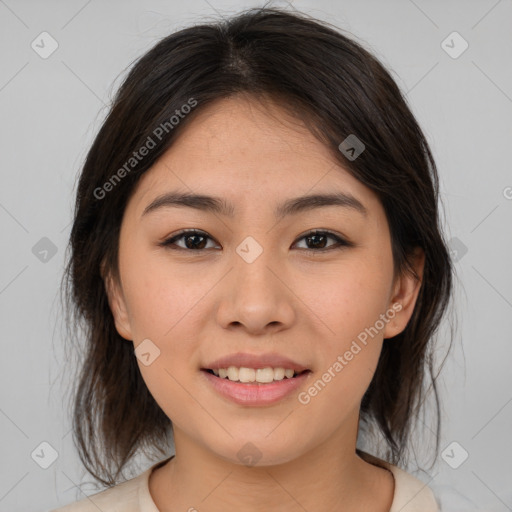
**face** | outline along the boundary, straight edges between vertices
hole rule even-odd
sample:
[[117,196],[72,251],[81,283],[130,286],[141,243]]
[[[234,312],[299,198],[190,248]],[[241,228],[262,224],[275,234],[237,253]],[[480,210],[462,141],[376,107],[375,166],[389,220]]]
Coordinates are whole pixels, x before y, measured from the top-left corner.
[[[376,195],[342,168],[304,126],[271,103],[265,106],[247,99],[231,98],[207,107],[187,127],[173,145],[141,179],[126,208],[121,227],[119,247],[120,283],[107,279],[110,304],[119,334],[138,349],[137,361],[149,391],[173,423],[178,451],[177,431],[202,449],[229,461],[240,463],[245,452],[268,465],[290,461],[330,440],[354,444],[361,400],[374,374],[384,340],[403,330],[412,312],[419,285],[407,276],[394,279],[390,234],[384,210]],[[250,359],[233,359],[234,366],[255,369],[263,367],[306,368],[300,376],[264,384],[232,383],[204,370],[226,368],[229,362],[216,365],[215,360],[242,353]],[[171,192],[214,196],[230,207],[224,211],[191,206],[153,201]],[[282,208],[301,196],[339,194],[343,201],[304,202],[286,210]],[[252,378],[253,371],[241,370],[238,378]],[[279,380],[281,369],[269,375]],[[183,229],[196,232],[179,235]],[[268,379],[268,371],[258,374]]]

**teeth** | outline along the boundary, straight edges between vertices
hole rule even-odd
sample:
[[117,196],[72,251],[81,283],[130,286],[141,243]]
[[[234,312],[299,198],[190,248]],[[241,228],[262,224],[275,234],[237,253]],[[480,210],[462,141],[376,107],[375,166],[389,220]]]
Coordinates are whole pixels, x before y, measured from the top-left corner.
[[232,381],[236,381],[244,383],[256,382],[261,383],[269,383],[275,381],[279,381],[285,378],[292,378],[295,373],[293,369],[285,369],[281,367],[274,368],[268,367],[262,369],[258,369],[243,367],[238,368],[231,365],[229,368],[212,369],[212,370],[215,375],[221,378],[227,378]]

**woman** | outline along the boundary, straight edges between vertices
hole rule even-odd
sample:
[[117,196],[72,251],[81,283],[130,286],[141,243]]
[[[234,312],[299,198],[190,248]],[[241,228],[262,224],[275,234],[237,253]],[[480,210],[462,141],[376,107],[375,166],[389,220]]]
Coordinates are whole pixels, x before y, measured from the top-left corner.
[[[406,461],[409,433],[427,395],[423,385],[432,367],[433,338],[452,293],[452,266],[438,220],[438,184],[435,163],[424,136],[393,79],[373,55],[331,26],[301,14],[265,8],[250,10],[223,22],[190,27],[166,37],[137,61],[121,87],[87,157],[79,180],[66,285],[75,314],[86,326],[87,350],[75,393],[73,433],[85,468],[109,489],[63,508],[58,512],[84,511],[251,510],[433,512],[439,509],[431,489],[398,466]],[[147,448],[167,457],[129,481],[119,477],[133,455]],[[389,450],[383,459],[355,447],[358,441],[368,441],[378,432]],[[173,440],[175,455],[168,457],[169,440]]]

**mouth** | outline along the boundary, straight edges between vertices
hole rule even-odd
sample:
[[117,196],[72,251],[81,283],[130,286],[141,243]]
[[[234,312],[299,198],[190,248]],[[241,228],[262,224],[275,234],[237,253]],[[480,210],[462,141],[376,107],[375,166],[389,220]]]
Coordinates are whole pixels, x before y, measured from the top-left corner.
[[201,368],[201,370],[217,378],[243,384],[263,385],[296,378],[307,373],[311,373],[311,370],[307,369],[300,371],[292,369],[280,367],[274,368],[270,367],[260,368],[255,368],[239,367],[229,366],[231,367],[214,369],[206,368]]
[[308,383],[311,370],[307,369],[298,371],[292,369],[274,368],[270,367],[262,368],[229,367],[225,369],[201,368],[201,373],[204,377],[204,382],[207,387],[223,399],[241,406],[259,407],[270,406],[280,403],[283,399],[291,397]]

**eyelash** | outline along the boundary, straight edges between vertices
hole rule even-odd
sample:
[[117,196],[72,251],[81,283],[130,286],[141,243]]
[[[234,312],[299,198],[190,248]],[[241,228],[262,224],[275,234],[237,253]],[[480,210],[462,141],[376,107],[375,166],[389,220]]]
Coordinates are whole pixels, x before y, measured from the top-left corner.
[[[336,249],[341,249],[345,247],[353,247],[354,244],[330,231],[321,230],[313,230],[301,236],[297,241],[298,241],[311,236],[326,236],[335,240],[337,243],[326,248],[316,249],[300,249],[312,253],[324,252]],[[158,244],[172,250],[181,250],[191,252],[202,252],[207,249],[192,249],[175,246],[173,247],[176,241],[186,236],[197,235],[213,240],[215,240],[206,233],[198,230],[193,229],[189,230],[183,230]]]

